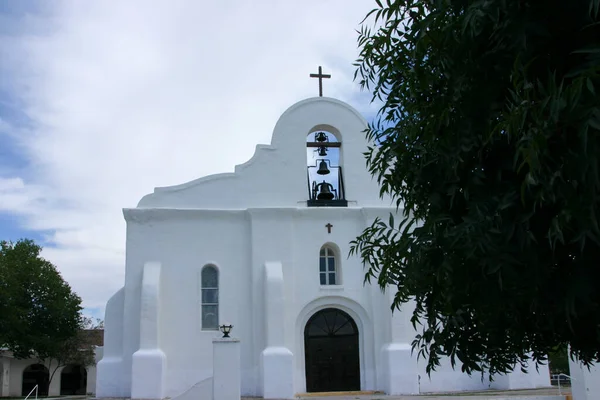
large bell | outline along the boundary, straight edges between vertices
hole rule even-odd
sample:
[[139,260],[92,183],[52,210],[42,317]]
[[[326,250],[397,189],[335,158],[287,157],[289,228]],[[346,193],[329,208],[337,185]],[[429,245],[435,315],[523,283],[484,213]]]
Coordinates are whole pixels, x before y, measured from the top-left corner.
[[319,164],[319,169],[318,167],[317,173],[320,175],[326,175],[330,173],[330,171],[325,160],[321,160]]
[[320,189],[320,190],[317,196],[317,200],[333,200],[335,195],[331,192],[330,187],[332,188],[332,185],[323,181],[324,182],[318,185]]

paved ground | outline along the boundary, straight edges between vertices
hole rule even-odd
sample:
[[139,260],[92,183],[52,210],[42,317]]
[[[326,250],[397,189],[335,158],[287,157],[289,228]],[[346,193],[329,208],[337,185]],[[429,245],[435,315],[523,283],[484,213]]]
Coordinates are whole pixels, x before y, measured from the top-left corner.
[[[512,400],[557,400],[562,398],[558,396],[558,389],[553,388],[547,389],[518,390],[510,391],[496,391],[474,392],[451,393],[445,394],[426,394],[411,396],[387,396],[383,394],[367,395],[360,395],[356,394],[352,395],[336,396],[326,395],[328,396],[301,396],[296,398],[299,400],[505,400],[503,399]],[[570,393],[570,390],[562,390],[563,398],[566,393]],[[256,400],[256,398],[242,398],[242,400]]]
[[[515,390],[511,391],[496,391],[474,392],[449,393],[445,394],[427,394],[408,396],[388,396],[383,394],[365,395],[352,394],[348,395],[338,396],[329,395],[325,396],[304,396],[296,397],[297,400],[565,400],[565,394],[570,394],[570,388],[563,388],[562,392],[562,396],[558,396],[558,388],[549,388],[547,389]],[[88,400],[130,400],[121,398],[102,399],[88,398]],[[242,397],[241,400],[252,400],[263,399],[258,397]],[[66,400],[63,397],[51,400]],[[76,399],[67,399],[70,400],[78,400]]]

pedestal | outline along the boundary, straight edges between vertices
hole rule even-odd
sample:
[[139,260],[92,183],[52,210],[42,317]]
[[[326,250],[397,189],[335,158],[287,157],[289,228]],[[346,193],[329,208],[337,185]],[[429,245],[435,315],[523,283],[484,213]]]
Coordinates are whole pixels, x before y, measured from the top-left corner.
[[97,363],[96,370],[96,383],[95,396],[99,398],[110,397],[129,397],[131,393],[125,393],[122,389],[121,380],[123,375],[122,358],[120,357],[109,357],[105,356]]
[[262,352],[261,367],[262,365],[263,395],[263,399],[294,399],[293,380],[293,355],[291,351],[284,347],[269,347]]
[[419,394],[419,379],[416,359],[412,357],[410,344],[406,343],[390,343],[383,347],[382,352],[383,369],[384,373],[385,391],[387,395],[415,394]]
[[596,363],[588,369],[587,367],[581,365],[577,359],[572,361],[569,356],[569,364],[571,380],[571,391],[574,400],[592,400],[597,399],[600,392],[600,366]]
[[140,349],[133,354],[132,359],[132,374],[131,399],[150,399],[159,400],[163,398],[164,386],[163,378],[165,371],[165,362],[166,358],[163,352],[159,349]]
[[239,400],[241,396],[241,371],[240,348],[240,339],[230,338],[213,339],[213,400]]

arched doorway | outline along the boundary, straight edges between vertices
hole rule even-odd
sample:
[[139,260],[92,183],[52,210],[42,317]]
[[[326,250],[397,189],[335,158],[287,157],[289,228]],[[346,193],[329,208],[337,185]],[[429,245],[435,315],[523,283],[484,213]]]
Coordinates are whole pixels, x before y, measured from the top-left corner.
[[87,371],[82,365],[66,365],[61,372],[61,378],[60,395],[85,395],[87,386]]
[[23,372],[22,379],[22,396],[27,396],[36,385],[38,385],[38,395],[44,396],[48,396],[49,373],[48,369],[44,365],[40,364],[32,364],[25,368]]
[[306,380],[306,386],[307,392],[320,392],[360,390],[359,334],[355,321],[346,313],[336,308],[328,308],[315,313],[307,322],[304,333]]

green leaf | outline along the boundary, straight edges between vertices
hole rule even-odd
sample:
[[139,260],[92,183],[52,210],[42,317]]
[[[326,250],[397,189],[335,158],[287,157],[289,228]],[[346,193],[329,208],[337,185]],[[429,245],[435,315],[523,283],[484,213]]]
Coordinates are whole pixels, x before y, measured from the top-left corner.
[[595,89],[592,80],[589,78],[587,78],[586,81],[586,85],[589,91],[594,95],[595,95]]
[[597,13],[599,0],[589,0],[589,7],[574,7],[570,2],[527,2],[483,1],[459,2],[385,1],[378,9],[377,23],[362,27],[355,76],[378,102],[378,112],[368,126],[365,167],[379,185],[381,196],[390,196],[405,216],[397,228],[392,218],[366,228],[351,245],[372,283],[396,290],[395,309],[409,302],[415,306],[410,322],[422,332],[416,332],[412,350],[427,359],[426,372],[433,371],[443,357],[457,357],[465,374],[486,371],[493,375],[538,363],[559,344],[567,343],[583,363],[600,361],[600,293],[597,289],[597,262],[600,258],[599,200],[600,103],[596,91],[600,54]]

